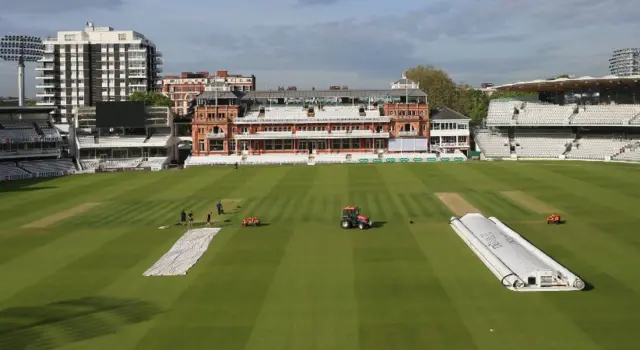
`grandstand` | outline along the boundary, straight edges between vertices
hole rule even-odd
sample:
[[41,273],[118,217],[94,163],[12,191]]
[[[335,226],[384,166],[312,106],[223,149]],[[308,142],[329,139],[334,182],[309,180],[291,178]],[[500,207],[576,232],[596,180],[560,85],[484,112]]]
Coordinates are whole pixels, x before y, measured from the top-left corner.
[[12,107],[2,106],[0,110],[0,181],[42,177],[61,176],[74,173],[78,170],[71,158],[60,158],[64,155],[62,149],[62,137],[58,131],[51,122],[50,117],[53,108],[47,107]]
[[601,78],[586,77],[571,79],[565,78],[508,84],[496,87],[497,91],[511,91],[538,92],[538,100],[525,99],[499,99],[491,101],[484,126],[474,131],[476,146],[485,158],[500,159],[554,159],[620,161],[640,161],[639,141],[640,137],[640,105],[636,99],[640,94],[640,77],[620,77],[608,76]]
[[82,107],[75,110],[73,124],[71,129],[72,141],[72,153],[77,156],[82,170],[90,172],[101,171],[151,170],[159,170],[166,166],[173,159],[176,152],[177,144],[172,136],[173,132],[173,117],[169,108],[165,107],[144,107],[142,114],[126,102],[104,102],[103,110],[99,112],[98,107]]

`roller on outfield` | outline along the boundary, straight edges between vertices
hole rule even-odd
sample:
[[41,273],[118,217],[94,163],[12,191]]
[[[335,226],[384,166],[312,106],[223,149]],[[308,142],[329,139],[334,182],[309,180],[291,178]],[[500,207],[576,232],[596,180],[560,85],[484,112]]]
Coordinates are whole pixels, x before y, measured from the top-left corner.
[[584,281],[508,227],[495,217],[487,218],[478,213],[470,213],[460,217],[451,217],[450,226],[506,288],[515,291],[572,291],[583,290],[586,286]]

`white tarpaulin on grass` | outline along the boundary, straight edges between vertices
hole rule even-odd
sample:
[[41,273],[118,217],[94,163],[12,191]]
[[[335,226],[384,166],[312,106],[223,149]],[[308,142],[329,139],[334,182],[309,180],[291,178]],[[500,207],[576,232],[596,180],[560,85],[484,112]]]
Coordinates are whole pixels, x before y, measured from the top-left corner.
[[195,265],[208,248],[210,243],[214,237],[221,229],[219,228],[204,228],[200,229],[195,229],[187,231],[172,247],[169,251],[160,258],[153,266],[143,273],[144,276],[173,276],[186,275],[189,269]]

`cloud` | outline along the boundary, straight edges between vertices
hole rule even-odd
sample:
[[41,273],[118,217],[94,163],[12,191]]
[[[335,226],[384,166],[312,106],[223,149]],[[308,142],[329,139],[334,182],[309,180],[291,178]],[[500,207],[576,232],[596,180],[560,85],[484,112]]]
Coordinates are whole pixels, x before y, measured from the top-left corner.
[[46,14],[61,13],[69,11],[80,11],[89,9],[106,10],[111,10],[116,9],[124,5],[124,0],[94,0],[90,1],[74,0],[55,1],[39,0],[8,1],[3,1],[2,10],[4,14]]
[[[0,23],[0,34],[50,35],[59,30],[81,29],[85,18],[78,24],[78,14],[102,26],[136,30],[154,41],[164,54],[164,74],[192,71],[227,70],[244,74],[256,74],[260,87],[277,85],[320,86],[335,84],[365,87],[383,87],[407,68],[420,64],[432,64],[446,70],[456,79],[475,84],[485,81],[504,82],[542,78],[563,73],[594,76],[607,74],[607,57],[614,49],[638,45],[635,33],[640,32],[640,8],[635,0],[539,0],[535,2],[520,0],[404,0],[400,3],[383,0],[250,0],[225,3],[224,13],[241,14],[242,22],[237,21],[237,16],[221,16],[219,7],[211,1],[193,0],[189,3],[143,0],[98,0],[91,2],[72,0],[56,3],[34,0],[11,2],[4,0]],[[15,92],[15,65],[1,63],[0,95]],[[174,16],[196,8],[199,14],[195,17]],[[33,94],[35,79],[26,83]]]
[[416,51],[414,44],[409,38],[403,38],[396,29],[397,36],[393,35],[392,29],[387,26],[371,26],[372,22],[347,19],[340,21],[335,21],[304,26],[277,26],[252,28],[251,34],[218,33],[211,36],[208,41],[211,54],[205,59],[233,67],[243,67],[251,69],[298,70],[335,70],[352,71],[375,76],[392,74],[396,75],[405,68],[420,61],[413,57]]
[[302,6],[309,6],[328,5],[332,5],[341,2],[345,0],[298,0],[297,3]]

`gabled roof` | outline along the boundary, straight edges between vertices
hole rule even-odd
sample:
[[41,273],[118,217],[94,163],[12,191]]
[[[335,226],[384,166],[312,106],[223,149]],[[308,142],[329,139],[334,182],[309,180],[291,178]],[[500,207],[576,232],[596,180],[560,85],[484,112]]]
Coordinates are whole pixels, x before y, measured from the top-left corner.
[[471,119],[467,117],[458,112],[453,110],[446,107],[440,110],[436,114],[431,116],[429,120],[469,120]]
[[416,84],[415,82],[410,80],[406,78],[402,78],[402,79],[396,81],[392,84],[409,85]]
[[216,94],[216,91],[206,91],[201,93],[195,98],[198,100],[212,100],[216,98],[221,99],[237,99],[242,97],[241,93],[237,91],[218,91]]

